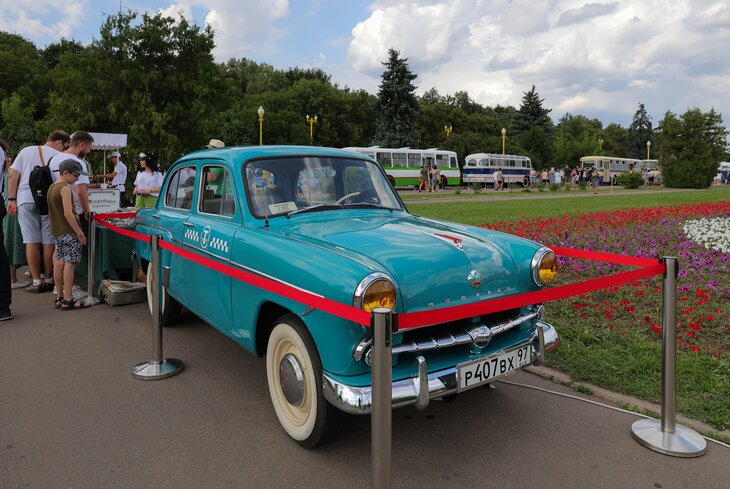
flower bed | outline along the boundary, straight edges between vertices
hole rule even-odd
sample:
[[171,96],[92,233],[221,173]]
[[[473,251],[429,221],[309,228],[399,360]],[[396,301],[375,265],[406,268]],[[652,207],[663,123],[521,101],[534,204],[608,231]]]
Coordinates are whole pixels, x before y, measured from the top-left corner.
[[[675,256],[679,262],[677,327],[678,365],[678,406],[721,429],[730,428],[730,251],[730,201],[567,215],[509,222],[504,221],[487,227],[529,238],[547,245],[652,258]],[[548,316],[563,338],[563,345],[548,359],[553,365],[567,371],[578,380],[588,380],[607,387],[637,395],[656,402],[659,398],[661,319],[661,276],[549,303]],[[617,265],[560,257],[560,283],[574,283],[627,269]]]

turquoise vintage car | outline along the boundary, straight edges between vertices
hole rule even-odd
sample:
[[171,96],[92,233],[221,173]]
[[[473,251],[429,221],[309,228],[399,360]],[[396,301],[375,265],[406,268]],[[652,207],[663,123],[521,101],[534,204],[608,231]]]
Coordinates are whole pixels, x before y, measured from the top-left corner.
[[[369,157],[341,150],[315,147],[264,146],[211,149],[185,155],[168,169],[156,208],[137,212],[136,229],[231,267],[368,312],[377,307],[389,307],[399,314],[430,311],[538,290],[554,280],[558,268],[554,252],[532,241],[493,231],[410,215],[380,166]],[[313,447],[332,434],[338,410],[364,415],[371,411],[371,329],[232,278],[166,250],[160,250],[160,267],[169,267],[169,284],[162,294],[161,322],[171,324],[183,306],[256,355],[265,356],[269,390],[275,411],[286,432],[304,447]],[[560,340],[554,328],[543,321],[544,306],[537,304],[501,312],[397,331],[393,338],[393,406],[426,407],[430,399],[449,397],[540,360]],[[150,246],[138,241],[137,254],[150,267]],[[428,396],[418,386],[428,384]]]

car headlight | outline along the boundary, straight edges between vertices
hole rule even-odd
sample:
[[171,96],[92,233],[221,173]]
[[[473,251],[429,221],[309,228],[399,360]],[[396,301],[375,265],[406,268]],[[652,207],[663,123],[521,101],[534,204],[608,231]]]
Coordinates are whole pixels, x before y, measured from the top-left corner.
[[534,255],[531,262],[532,274],[533,279],[537,285],[542,286],[548,285],[554,281],[557,275],[558,262],[556,254],[551,250],[545,247],[541,247]]
[[391,280],[384,273],[372,273],[362,280],[355,290],[353,302],[354,307],[360,308],[368,312],[380,307],[384,308],[395,309],[395,304],[396,294],[395,287]]

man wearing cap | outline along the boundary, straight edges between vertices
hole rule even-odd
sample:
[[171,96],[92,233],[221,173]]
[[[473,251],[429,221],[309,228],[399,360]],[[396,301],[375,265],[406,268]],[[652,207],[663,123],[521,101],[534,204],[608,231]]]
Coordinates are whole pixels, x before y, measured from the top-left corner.
[[88,187],[89,181],[87,166],[82,157],[87,155],[91,152],[94,139],[88,132],[79,130],[73,133],[71,136],[70,146],[62,153],[53,157],[49,164],[53,177],[54,182],[58,181],[60,176],[59,170],[59,166],[62,161],[69,159],[77,161],[83,170],[79,177],[71,187],[74,199],[75,207],[75,211],[79,217],[82,229],[85,235],[88,235],[89,217],[90,210],[89,206]]
[[111,187],[120,191],[120,202],[124,202],[125,185],[127,177],[127,167],[121,160],[121,154],[117,151],[113,151],[110,156],[111,161],[114,166],[112,172],[96,176],[99,178],[112,178]]
[[[28,146],[19,152],[10,169],[8,181],[8,197],[7,212],[11,215],[17,214],[25,246],[26,254],[33,282],[24,290],[35,293],[50,291],[54,288],[52,279],[53,265],[54,240],[50,232],[50,222],[48,216],[41,215],[37,212],[29,183],[29,177],[32,170],[36,167],[47,164],[52,157],[67,148],[69,143],[69,136],[65,131],[57,130],[49,134],[46,143],[42,146]],[[41,277],[41,273],[45,273],[45,282]]]
[[55,240],[54,278],[58,292],[58,297],[55,302],[55,307],[65,311],[78,309],[86,306],[76,302],[73,296],[73,285],[75,269],[81,258],[82,247],[86,242],[86,238],[80,224],[79,217],[75,210],[73,193],[71,189],[80,177],[88,177],[88,173],[77,158],[66,158],[57,163],[57,181],[49,187],[48,196],[49,215],[51,224],[51,232]]

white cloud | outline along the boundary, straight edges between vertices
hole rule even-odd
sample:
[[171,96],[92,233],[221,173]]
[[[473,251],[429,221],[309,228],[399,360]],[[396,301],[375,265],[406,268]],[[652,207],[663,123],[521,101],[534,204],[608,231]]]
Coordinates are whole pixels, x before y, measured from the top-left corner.
[[289,14],[289,0],[209,0],[204,3],[208,11],[204,21],[214,29],[216,46],[214,52],[215,59],[224,60],[234,57],[238,58],[255,54],[259,55],[274,52],[279,49],[276,42],[282,33],[272,27],[274,22]]
[[61,37],[72,38],[77,27],[85,20],[84,16],[89,4],[89,0],[70,0],[61,4],[53,0],[17,0],[10,2],[3,1],[0,7],[0,30],[17,34],[31,40],[42,47],[48,43],[58,41]]
[[412,1],[381,1],[373,4],[370,16],[354,27],[348,53],[352,68],[362,75],[378,80],[389,46],[400,50],[416,74],[420,93],[434,86],[443,94],[466,89],[477,102],[489,105],[519,105],[523,93],[534,84],[556,118],[568,111],[626,124],[642,101],[657,122],[667,108],[680,113],[692,105],[708,111],[712,107],[730,117],[730,101],[727,94],[730,65],[725,59],[730,40],[730,3],[725,0],[530,0]]

